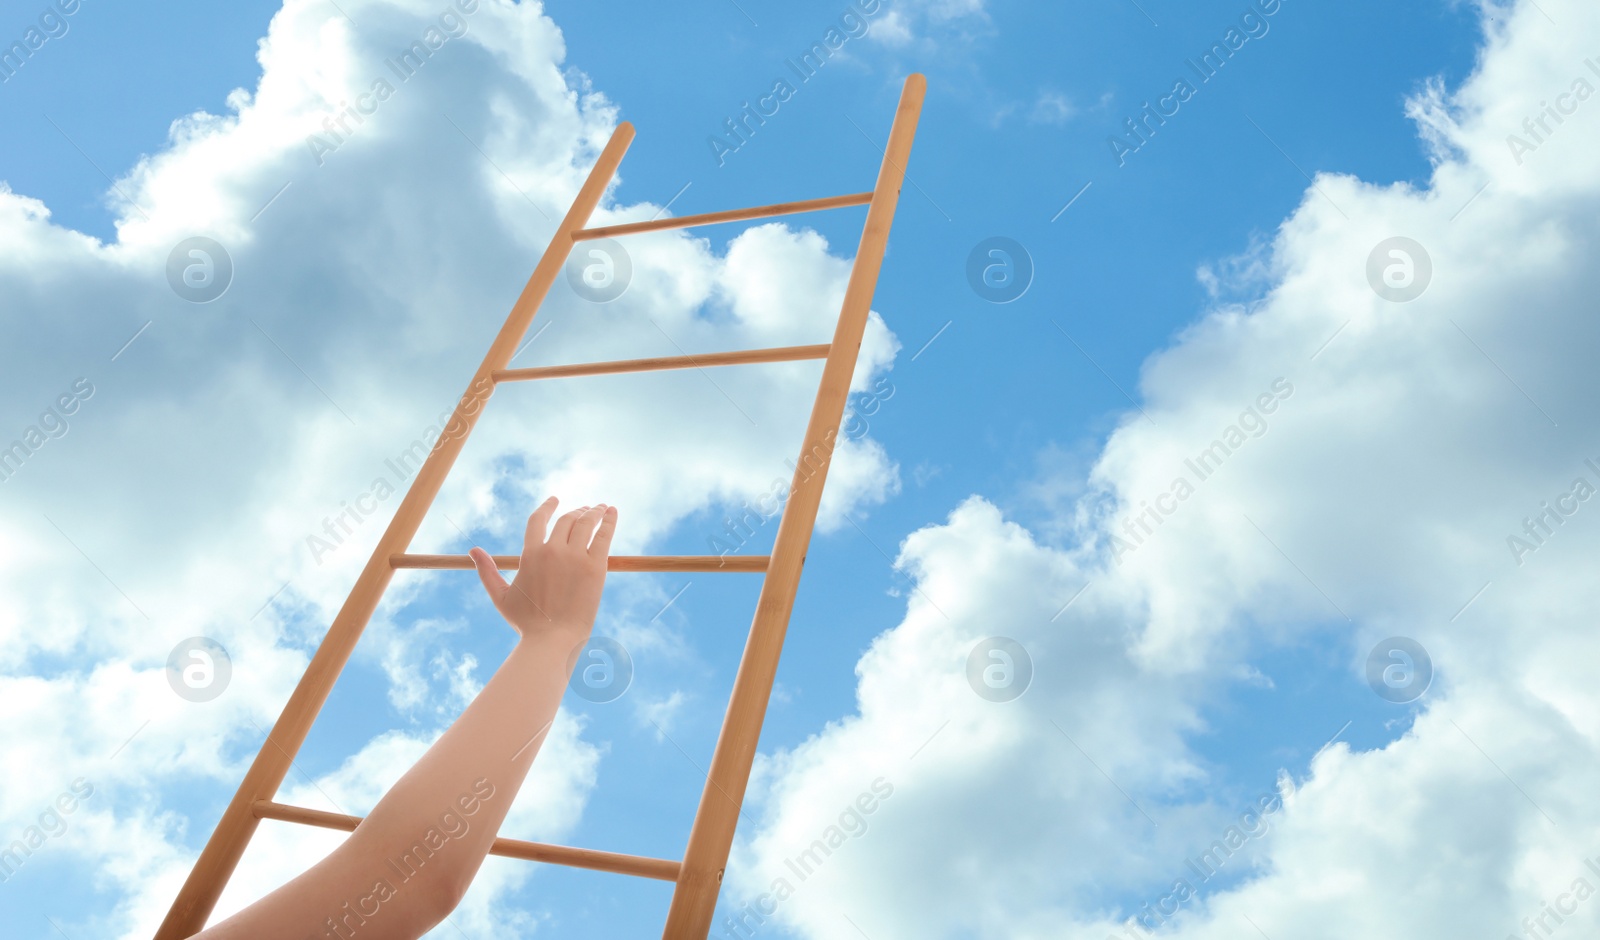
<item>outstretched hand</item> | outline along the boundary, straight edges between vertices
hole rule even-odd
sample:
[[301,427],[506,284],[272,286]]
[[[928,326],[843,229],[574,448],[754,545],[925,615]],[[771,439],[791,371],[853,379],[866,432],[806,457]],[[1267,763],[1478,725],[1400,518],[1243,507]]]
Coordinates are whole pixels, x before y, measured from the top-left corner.
[[549,524],[558,502],[551,496],[533,512],[528,521],[519,569],[512,582],[506,583],[488,552],[477,546],[469,552],[488,595],[501,614],[524,637],[554,630],[571,634],[581,643],[593,627],[607,570],[607,560],[617,518],[617,509],[603,504],[570,511]]

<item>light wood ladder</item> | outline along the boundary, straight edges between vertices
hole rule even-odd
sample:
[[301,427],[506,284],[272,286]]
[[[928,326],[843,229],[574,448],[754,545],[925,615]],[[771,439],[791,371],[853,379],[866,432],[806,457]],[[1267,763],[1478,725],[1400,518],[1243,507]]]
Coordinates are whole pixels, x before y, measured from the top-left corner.
[[[156,934],[156,940],[181,940],[201,931],[262,818],[353,831],[360,818],[275,803],[276,792],[397,568],[472,568],[468,555],[410,555],[406,551],[496,383],[573,376],[815,359],[826,360],[771,556],[612,556],[608,571],[761,572],[766,576],[682,862],[499,838],[490,854],[672,881],[676,885],[662,936],[668,940],[707,937],[823,491],[925,94],[925,78],[913,73],[905,82],[874,189],[864,193],[595,228],[585,228],[635,134],[629,122],[619,124],[560,225],[455,410],[453,421],[463,431],[443,437],[426,459]],[[867,204],[867,217],[831,344],[508,370],[507,366],[577,241],[738,221]],[[515,569],[517,556],[494,556],[501,569]]]

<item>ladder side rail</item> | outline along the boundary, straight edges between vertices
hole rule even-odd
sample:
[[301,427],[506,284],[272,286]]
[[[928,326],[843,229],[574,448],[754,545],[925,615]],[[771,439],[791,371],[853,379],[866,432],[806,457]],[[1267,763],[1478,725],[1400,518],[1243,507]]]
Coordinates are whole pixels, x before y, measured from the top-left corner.
[[390,556],[405,551],[493,391],[492,372],[505,368],[547,293],[559,275],[579,231],[596,208],[634,135],[634,128],[625,121],[616,128],[552,238],[454,412],[452,423],[459,422],[463,433],[442,437],[424,462],[354,586],[178,894],[156,934],[156,940],[184,940],[202,929],[260,822],[253,810],[256,801],[272,799],[393,575]]
[[834,445],[845,407],[927,85],[922,74],[911,74],[904,85],[819,388],[753,620],[687,846],[663,934],[665,940],[707,937],[760,735]]

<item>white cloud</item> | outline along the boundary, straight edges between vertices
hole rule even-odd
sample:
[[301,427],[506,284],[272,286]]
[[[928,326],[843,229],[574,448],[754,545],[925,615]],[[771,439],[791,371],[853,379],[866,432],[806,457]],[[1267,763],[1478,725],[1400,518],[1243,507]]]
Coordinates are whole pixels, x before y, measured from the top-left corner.
[[1045,90],[1039,93],[1029,114],[1029,120],[1035,123],[1054,124],[1064,124],[1079,112],[1079,108],[1065,95],[1057,91]]
[[930,41],[945,29],[968,29],[975,25],[988,25],[987,0],[888,0],[883,5],[883,11],[872,22],[872,36],[889,47],[903,47],[919,40]]
[[[872,937],[1143,937],[1123,923],[1188,879],[1198,890],[1163,931],[1185,937],[1516,936],[1581,877],[1600,887],[1584,860],[1600,853],[1600,813],[1589,794],[1600,757],[1600,709],[1590,676],[1600,652],[1592,627],[1600,536],[1587,501],[1567,498],[1561,523],[1519,564],[1506,540],[1583,477],[1600,484],[1600,422],[1592,409],[1596,220],[1600,103],[1574,98],[1534,151],[1514,154],[1506,138],[1587,71],[1600,12],[1590,4],[1485,5],[1486,43],[1477,71],[1454,93],[1432,88],[1411,105],[1437,160],[1425,190],[1323,174],[1269,244],[1210,272],[1217,305],[1143,366],[1142,404],[1107,441],[1058,548],[1040,543],[978,496],[903,542],[900,564],[916,579],[904,622],[881,635],[859,663],[858,709],[796,748],[769,756],[758,775],[766,824],[745,834],[730,881],[736,899],[755,899],[814,840],[874,775],[896,786],[861,837],[847,841],[772,916],[804,936],[843,936],[846,916]],[[1239,685],[1274,679],[1252,671],[1265,653],[1333,642],[1345,653],[1344,683],[1362,686],[1368,650],[1389,635],[1414,636],[1430,651],[1438,675],[1409,728],[1401,707],[1394,741],[1365,751],[1337,742],[1276,780],[1226,780],[1195,748],[1213,704]],[[1033,656],[1034,684],[1017,702],[987,703],[966,688],[966,655],[982,637],[1016,638]],[[1432,284],[1412,303],[1382,301],[1367,281],[1368,254],[1393,235],[1418,240],[1432,257]],[[1185,865],[1222,837],[1253,797],[1276,789],[1284,806],[1207,882]],[[1243,436],[1204,479],[1185,463],[1246,421]],[[1563,936],[1600,926],[1600,903],[1578,902]],[[1183,476],[1193,490],[1158,517],[1144,513]],[[1282,378],[1268,414],[1245,415]]]
[[654,727],[658,742],[670,732],[687,698],[681,690],[675,690],[664,698],[654,699],[641,697],[635,704],[636,711],[645,723]]

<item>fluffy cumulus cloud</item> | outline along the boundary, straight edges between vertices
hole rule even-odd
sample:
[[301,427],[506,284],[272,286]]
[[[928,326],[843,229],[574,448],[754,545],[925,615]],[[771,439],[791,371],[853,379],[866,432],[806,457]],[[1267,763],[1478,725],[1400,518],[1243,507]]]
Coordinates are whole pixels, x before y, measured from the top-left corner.
[[[1140,405],[1107,440],[1059,541],[1042,542],[978,495],[903,542],[898,563],[914,580],[903,622],[880,636],[858,663],[858,710],[760,766],[763,824],[740,844],[731,911],[751,923],[774,921],[804,936],[941,937],[1143,937],[1148,926],[1175,937],[1578,936],[1600,924],[1600,812],[1591,796],[1600,761],[1596,564],[1600,559],[1600,420],[1594,407],[1600,187],[1592,156],[1600,145],[1600,10],[1588,3],[1544,1],[1482,6],[1485,36],[1477,68],[1459,87],[1427,86],[1408,105],[1435,165],[1422,188],[1323,173],[1270,241],[1220,269],[1247,282],[1214,285],[1249,302],[1216,305],[1143,366]],[[1345,683],[1367,696],[1365,661],[1381,638],[1419,640],[1437,670],[1425,698],[1395,710],[1391,741],[1370,748],[1308,740],[1310,758],[1257,781],[1228,779],[1199,751],[1213,705],[1262,676],[1253,667],[1266,652],[1337,648]],[[1016,639],[1031,656],[1032,686],[1015,702],[988,702],[968,689],[969,652],[995,634]],[[1423,251],[1431,277],[1420,297],[1384,299],[1424,275]],[[893,795],[854,802],[881,778]],[[1008,660],[980,658],[1001,681]]]
[[[207,822],[189,823],[190,807],[137,797],[176,784],[224,793],[242,774],[434,438],[615,124],[618,109],[565,66],[562,35],[537,4],[485,0],[449,8],[440,0],[288,0],[259,46],[260,82],[231,94],[225,114],[191,114],[173,123],[169,145],[120,173],[109,194],[117,237],[105,242],[56,225],[40,200],[0,187],[0,294],[8,342],[0,377],[0,441],[16,441],[0,484],[0,720],[6,727],[0,821],[14,833],[80,774],[97,787],[63,838],[122,900],[98,931],[105,936],[148,936],[187,870]],[[509,551],[528,509],[552,491],[572,505],[604,499],[628,508],[617,550],[640,553],[683,519],[759,500],[797,449],[820,363],[693,371],[502,387],[415,542],[416,551],[462,551],[473,542]],[[602,305],[559,281],[515,366],[828,341],[850,262],[814,232],[770,223],[741,234],[723,253],[689,233],[661,233],[627,242],[633,279],[623,296]],[[438,638],[467,626],[408,613],[406,604],[451,581],[398,577],[355,660],[389,682],[389,700],[411,728],[374,740],[349,762],[315,783],[291,777],[285,797],[360,813],[440,728],[452,709],[428,703],[467,697],[486,673],[470,657],[437,655]],[[545,749],[563,774],[535,781],[514,813],[517,831],[557,838],[576,820],[595,777],[599,748],[565,719]],[[881,446],[866,438],[840,450],[825,522],[894,494],[898,470]],[[231,910],[299,869],[330,837],[269,825],[223,905]],[[177,642],[209,635],[229,649],[235,670],[226,696],[200,705],[173,696],[163,666]],[[464,916],[487,933],[519,926],[490,916],[487,901],[524,876],[489,865]],[[874,313],[855,380],[860,389],[890,365],[899,343]],[[653,218],[660,206],[605,200],[598,224]],[[650,599],[623,592],[620,607]]]

